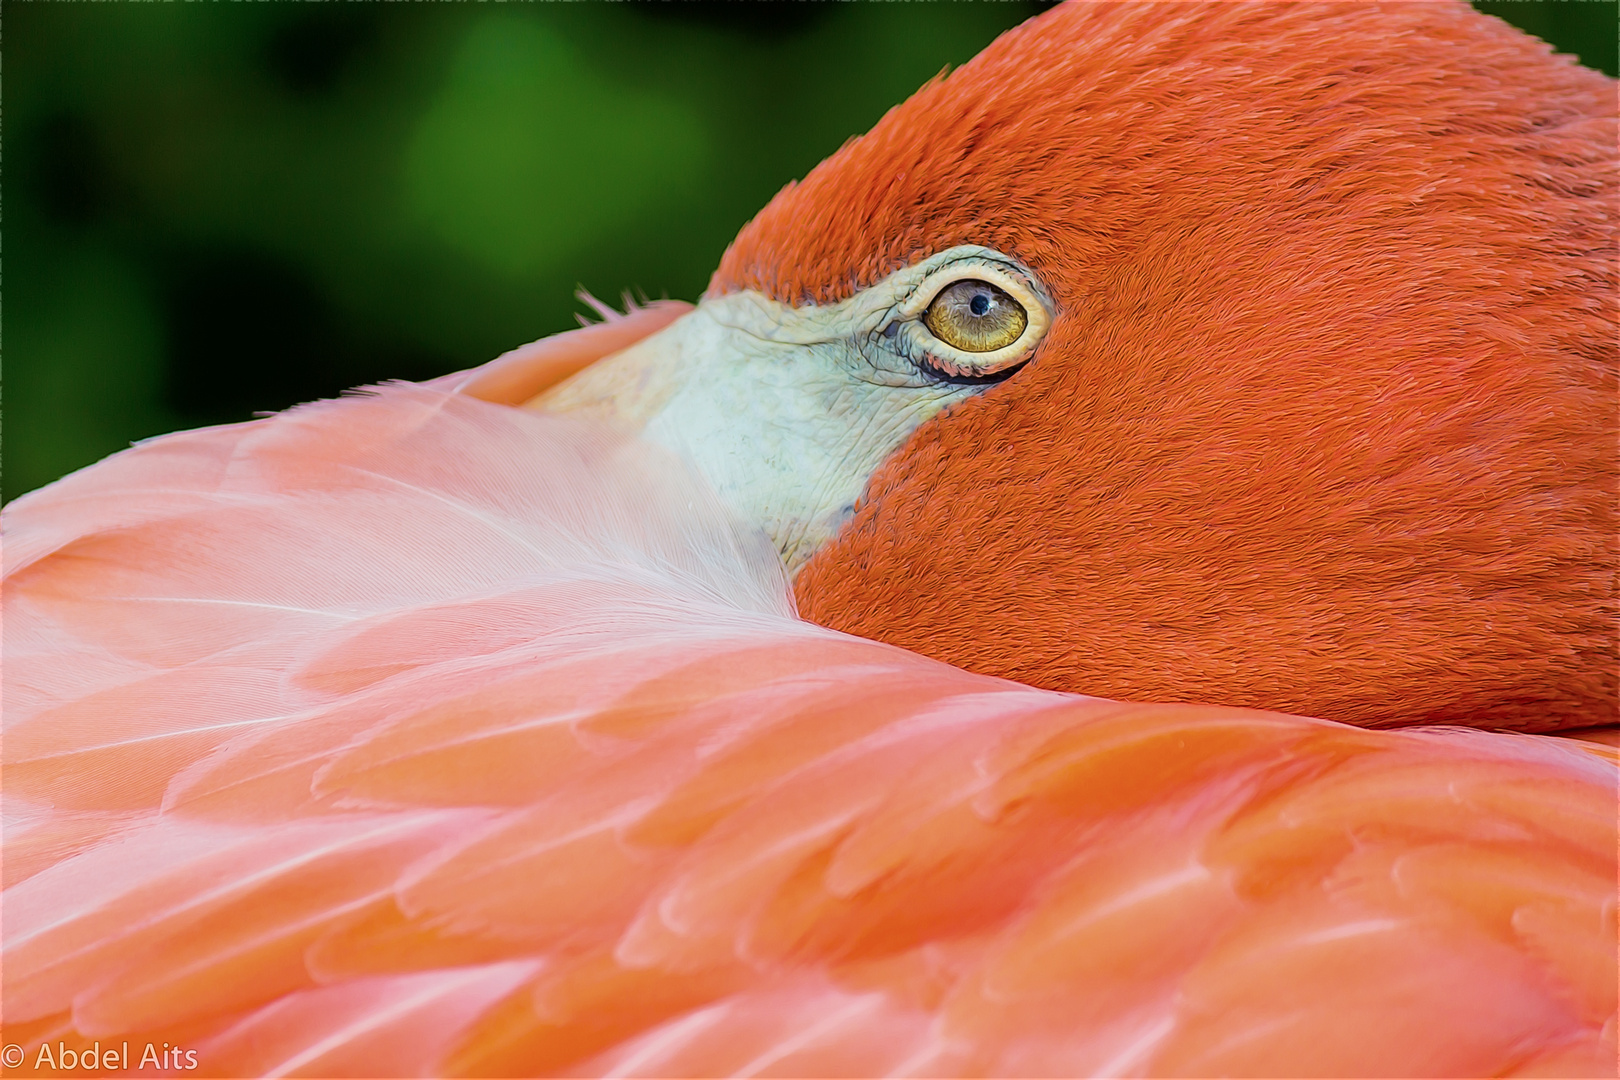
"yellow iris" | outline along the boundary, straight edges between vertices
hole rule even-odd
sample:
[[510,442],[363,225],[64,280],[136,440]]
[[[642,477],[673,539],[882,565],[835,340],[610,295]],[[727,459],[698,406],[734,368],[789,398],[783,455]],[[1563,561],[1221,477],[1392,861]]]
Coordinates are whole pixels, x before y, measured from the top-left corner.
[[1028,316],[1024,308],[1005,291],[983,280],[968,279],[954,282],[939,293],[930,304],[923,317],[924,324],[940,340],[960,350],[977,353],[992,352],[1017,342],[1028,324]]

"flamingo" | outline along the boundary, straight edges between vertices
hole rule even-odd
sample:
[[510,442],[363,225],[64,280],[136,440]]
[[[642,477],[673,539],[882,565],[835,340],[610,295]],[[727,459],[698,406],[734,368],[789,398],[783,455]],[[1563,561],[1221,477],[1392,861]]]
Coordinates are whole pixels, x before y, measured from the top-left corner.
[[774,200],[736,237],[700,304],[652,302],[430,384],[391,384],[254,421],[153,439],[13,503],[5,516],[4,1033],[7,1070],[303,1075],[1615,1074],[1616,1065],[1614,84],[1464,5],[1069,5],[1032,20],[918,93]]

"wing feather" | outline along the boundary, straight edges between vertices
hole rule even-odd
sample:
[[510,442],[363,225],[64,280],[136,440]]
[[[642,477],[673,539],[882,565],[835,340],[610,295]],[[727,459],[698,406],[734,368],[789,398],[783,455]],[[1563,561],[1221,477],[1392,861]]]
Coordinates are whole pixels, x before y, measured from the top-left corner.
[[1604,1071],[1614,1063],[1616,769],[1609,748],[1482,732],[1368,731],[1278,714],[1190,705],[1133,705],[1031,690],[799,622],[775,557],[674,460],[607,433],[429,388],[397,386],[257,422],[152,441],[7,508],[4,1005],[8,1037],[26,1046],[144,1037],[191,1047],[214,1073],[1025,1074]]
[[211,1037],[200,1051],[212,1070],[234,1075],[393,1077],[434,1075],[431,1064],[441,1058],[458,1034],[478,1016],[532,976],[539,964],[532,962],[508,962],[465,968],[440,968],[400,978],[361,979],[295,992]]

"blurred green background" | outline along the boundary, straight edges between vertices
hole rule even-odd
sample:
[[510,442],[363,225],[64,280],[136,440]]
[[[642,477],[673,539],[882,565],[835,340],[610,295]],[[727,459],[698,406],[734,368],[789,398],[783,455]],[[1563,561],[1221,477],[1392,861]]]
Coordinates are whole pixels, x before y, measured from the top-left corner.
[[[575,325],[577,286],[609,299],[625,290],[695,299],[732,234],[788,180],[798,177],[945,66],[963,63],[997,35],[1047,6],[1041,3],[669,3],[479,4],[279,3],[3,3],[4,99],[3,496],[9,499],[153,433],[248,417],[387,377],[424,378],[480,363],[517,344]],[[1599,0],[1478,3],[1612,75],[1616,69],[1616,3]]]

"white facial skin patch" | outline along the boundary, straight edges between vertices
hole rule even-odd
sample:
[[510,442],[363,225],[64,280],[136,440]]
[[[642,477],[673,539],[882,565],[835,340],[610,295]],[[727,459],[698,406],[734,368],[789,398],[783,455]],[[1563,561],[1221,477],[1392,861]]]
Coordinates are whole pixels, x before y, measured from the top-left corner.
[[[967,245],[936,254],[835,305],[790,307],[751,290],[710,298],[663,330],[589,367],[526,404],[529,409],[599,416],[687,457],[741,518],[767,531],[792,575],[846,523],[874,471],[926,420],[1005,377],[1029,359],[1051,322],[1054,306],[1032,273],[1015,261],[989,249]],[[970,352],[937,338],[924,321],[930,305],[944,290],[962,281],[986,283],[985,296],[1009,297],[1023,308],[1028,322],[1016,340],[991,352]],[[959,286],[951,295],[964,319],[974,317]]]

